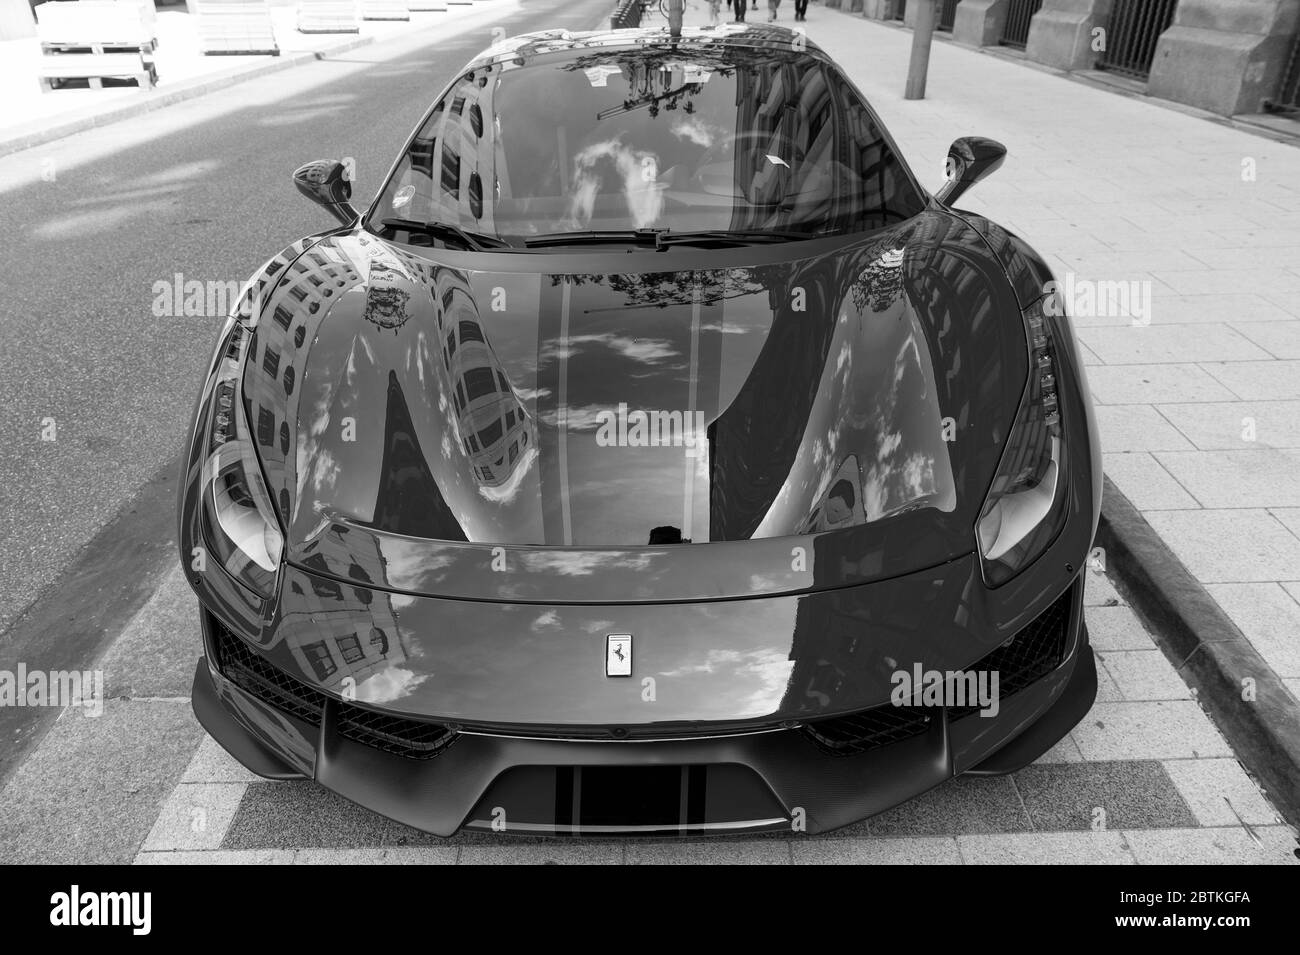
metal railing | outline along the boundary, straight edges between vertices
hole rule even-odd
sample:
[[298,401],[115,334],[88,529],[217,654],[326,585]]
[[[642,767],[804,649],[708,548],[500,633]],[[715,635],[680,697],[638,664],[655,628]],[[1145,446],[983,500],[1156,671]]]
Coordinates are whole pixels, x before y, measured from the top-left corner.
[[951,32],[954,28],[956,7],[961,0],[943,0],[939,12],[939,18],[936,26],[936,30],[944,32]]
[[640,24],[643,12],[642,0],[619,0],[610,20],[611,29],[637,28]]
[[1042,0],[1010,0],[1007,16],[999,43],[1001,45],[1023,50],[1026,47],[1032,18],[1042,6]]
[[1265,101],[1265,110],[1271,112],[1288,112],[1300,116],[1300,33],[1296,34],[1293,42],[1288,63],[1283,75],[1276,97]]
[[1173,23],[1178,0],[1115,0],[1105,33],[1105,46],[1097,62],[1097,68],[1144,80],[1148,78],[1160,35]]

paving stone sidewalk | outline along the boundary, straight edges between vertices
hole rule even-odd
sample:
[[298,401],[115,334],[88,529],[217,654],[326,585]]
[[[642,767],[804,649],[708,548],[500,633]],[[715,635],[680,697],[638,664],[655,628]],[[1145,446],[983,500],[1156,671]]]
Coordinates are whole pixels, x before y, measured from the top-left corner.
[[[1112,313],[1074,317],[1084,351],[1101,431],[1105,471],[1230,617],[1293,693],[1300,693],[1300,148],[942,41],[933,44],[926,100],[902,99],[912,32],[812,5],[805,27],[809,36],[839,62],[872,103],[927,186],[938,187],[949,143],[959,135],[985,135],[1005,143],[1010,153],[1003,168],[964,196],[962,206],[989,216],[1020,234],[1048,258],[1060,282],[1101,290],[1105,282],[1137,282],[1136,292],[1150,292],[1149,312],[1139,299]],[[707,22],[706,4],[690,0],[692,22]],[[793,27],[791,5],[781,4],[778,22]]]

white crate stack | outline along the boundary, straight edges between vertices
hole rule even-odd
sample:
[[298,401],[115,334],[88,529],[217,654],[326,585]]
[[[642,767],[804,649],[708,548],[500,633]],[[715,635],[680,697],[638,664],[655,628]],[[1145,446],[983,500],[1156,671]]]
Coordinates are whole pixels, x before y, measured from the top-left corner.
[[298,7],[297,30],[303,33],[356,33],[360,31],[361,23],[361,15],[360,4],[355,0],[301,0]]
[[410,11],[406,0],[362,0],[362,6],[363,18],[367,20],[410,20]]
[[223,54],[280,54],[275,35],[268,0],[197,0],[198,32],[201,51],[206,55]]
[[83,47],[105,47],[135,49],[150,55],[156,46],[156,11],[152,0],[61,0],[39,4],[35,7],[38,37],[45,52],[58,48]]
[[51,90],[55,82],[70,79],[87,79],[92,88],[102,88],[104,78],[135,80],[141,88],[151,88],[158,78],[152,56],[157,45],[155,8],[152,0],[61,0],[36,6],[37,32],[43,54],[38,79],[43,90]]

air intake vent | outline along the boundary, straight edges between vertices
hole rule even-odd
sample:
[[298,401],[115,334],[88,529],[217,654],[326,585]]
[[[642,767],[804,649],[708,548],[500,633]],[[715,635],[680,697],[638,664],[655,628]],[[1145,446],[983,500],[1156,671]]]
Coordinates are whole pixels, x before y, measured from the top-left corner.
[[[329,697],[301,680],[286,673],[255,652],[249,645],[218,621],[214,620],[213,632],[219,672],[234,684],[260,701],[313,726],[321,726],[323,709]],[[456,734],[441,724],[383,713],[346,702],[338,702],[337,730],[341,736],[395,755],[417,759],[428,759],[438,755],[456,738]]]
[[[1003,699],[1029,686],[1061,665],[1067,652],[1073,593],[1073,586],[1008,642],[988,654],[970,669],[997,672],[999,676],[999,696]],[[925,731],[929,719],[937,710],[884,704],[851,714],[807,723],[802,728],[804,735],[822,750],[832,755],[857,755],[917,736]],[[978,711],[976,706],[948,707],[948,719],[955,719]]]

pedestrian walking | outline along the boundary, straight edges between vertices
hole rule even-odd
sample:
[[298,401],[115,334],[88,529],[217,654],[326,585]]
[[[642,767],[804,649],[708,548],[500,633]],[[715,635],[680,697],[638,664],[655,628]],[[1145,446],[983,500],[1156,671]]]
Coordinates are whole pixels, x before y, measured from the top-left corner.
[[715,26],[718,22],[720,13],[720,0],[709,0],[710,23]]
[[794,19],[797,21],[806,21],[806,13],[808,4],[808,0],[794,0],[795,10],[795,15]]
[[780,0],[768,0],[768,5],[769,13],[768,22],[773,22],[777,20],[777,9],[780,3]]
[[734,0],[734,22],[743,24],[746,20],[746,11],[747,9],[746,0]]

